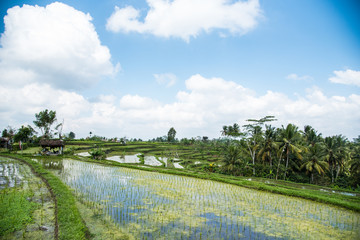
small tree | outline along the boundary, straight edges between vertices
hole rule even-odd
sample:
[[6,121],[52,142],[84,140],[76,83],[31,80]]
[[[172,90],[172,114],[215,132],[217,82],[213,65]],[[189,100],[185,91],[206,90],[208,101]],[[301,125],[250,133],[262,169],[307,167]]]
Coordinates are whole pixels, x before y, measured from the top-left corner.
[[69,134],[69,139],[75,139],[75,133],[71,131]]
[[167,138],[168,142],[173,142],[175,141],[176,131],[172,126],[168,132],[168,136]]
[[[36,120],[32,122],[36,125],[34,126],[38,127],[41,130],[43,137],[48,138],[50,138],[52,135],[51,129],[51,125],[55,123],[57,121],[56,116],[56,111],[55,111],[50,110],[49,112],[47,108],[46,110],[42,111],[37,114],[35,114]],[[60,124],[54,129],[58,129],[57,128],[62,125]]]

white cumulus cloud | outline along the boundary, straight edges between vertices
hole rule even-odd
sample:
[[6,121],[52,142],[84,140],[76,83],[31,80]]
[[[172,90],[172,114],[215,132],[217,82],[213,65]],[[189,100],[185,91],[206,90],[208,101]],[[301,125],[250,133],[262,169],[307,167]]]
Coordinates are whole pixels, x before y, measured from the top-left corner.
[[202,32],[209,32],[215,29],[225,30],[233,34],[245,34],[256,26],[261,15],[261,8],[258,0],[239,1],[221,0],[175,0],[171,1],[163,0],[146,0],[150,8],[145,17],[144,21],[140,21],[141,12],[133,7],[129,6],[122,8],[116,6],[114,11],[107,21],[106,27],[109,31],[126,33],[130,32],[147,33],[162,37],[178,37],[183,39],[188,42],[191,37],[196,37]]
[[109,137],[152,138],[165,135],[170,127],[175,127],[178,138],[185,137],[208,136],[212,138],[220,137],[221,126],[236,123],[243,125],[246,119],[263,117],[267,115],[274,115],[279,120],[271,124],[279,127],[288,123],[293,123],[301,128],[308,124],[312,126],[325,136],[342,134],[350,138],[356,137],[360,129],[360,95],[354,94],[347,96],[328,96],[320,89],[315,87],[308,89],[306,95],[293,98],[284,93],[269,91],[262,95],[255,94],[256,92],[237,83],[220,78],[209,78],[196,74],[188,78],[185,82],[186,89],[177,93],[175,102],[163,103],[148,97],[128,94],[120,97],[112,95],[101,95],[94,101],[89,101],[81,95],[73,91],[54,89],[51,85],[34,83],[18,88],[9,88],[0,84],[0,126],[5,127],[9,125],[17,128],[24,124],[31,124],[34,119],[34,114],[47,108],[57,111],[58,120],[65,119],[64,132],[74,131],[78,137],[86,137],[90,131],[97,135]]
[[354,85],[360,87],[360,71],[350,70],[352,69],[348,69],[345,71],[334,71],[335,76],[329,78],[330,81],[334,83],[337,83],[349,85]]
[[56,2],[45,7],[25,5],[21,7],[18,6],[8,9],[7,14],[4,18],[5,30],[1,36],[0,61],[0,84],[6,85],[20,86],[36,82],[45,83],[58,88],[67,89],[77,89],[86,88],[96,82],[103,76],[112,76],[116,71],[118,66],[113,66],[109,49],[105,46],[101,45],[98,35],[91,21],[91,16],[62,3]]

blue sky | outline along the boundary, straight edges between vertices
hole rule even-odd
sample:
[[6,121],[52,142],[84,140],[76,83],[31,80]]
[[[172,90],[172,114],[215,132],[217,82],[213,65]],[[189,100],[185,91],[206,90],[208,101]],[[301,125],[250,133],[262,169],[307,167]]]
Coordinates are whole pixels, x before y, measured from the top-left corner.
[[297,124],[301,130],[308,123],[325,135],[343,134],[352,139],[360,134],[360,14],[360,3],[356,1],[325,1],[320,0],[286,1],[275,0],[259,1],[224,1],[220,0],[196,1],[178,0],[167,2],[162,0],[126,1],[105,0],[101,1],[63,1],[56,3],[52,1],[2,1],[0,12],[2,19],[8,19],[1,26],[0,72],[1,92],[4,96],[0,105],[8,106],[0,108],[0,126],[19,127],[23,124],[31,124],[35,113],[46,108],[57,110],[59,119],[65,119],[64,132],[74,131],[78,137],[86,137],[89,131],[108,137],[140,137],[146,139],[165,135],[170,127],[175,127],[180,138],[202,136],[219,137],[222,125],[228,125],[237,122],[242,125],[246,119],[274,115],[278,118],[277,127],[290,122]]

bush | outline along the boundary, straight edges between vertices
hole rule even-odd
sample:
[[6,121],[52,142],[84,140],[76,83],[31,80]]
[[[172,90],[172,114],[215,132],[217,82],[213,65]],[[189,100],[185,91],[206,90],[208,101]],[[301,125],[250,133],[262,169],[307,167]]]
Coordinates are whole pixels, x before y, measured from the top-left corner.
[[63,154],[68,155],[73,155],[75,151],[74,152],[74,148],[70,147],[69,148],[65,148],[63,151]]
[[[20,147],[18,141],[17,143],[13,143],[12,148],[14,151],[20,151]],[[22,150],[24,150],[28,148],[28,146],[29,148],[28,143],[22,143]]]
[[104,151],[100,148],[96,148],[98,149],[92,149],[89,153],[92,157],[93,159],[102,160],[100,159],[105,159],[106,155]]

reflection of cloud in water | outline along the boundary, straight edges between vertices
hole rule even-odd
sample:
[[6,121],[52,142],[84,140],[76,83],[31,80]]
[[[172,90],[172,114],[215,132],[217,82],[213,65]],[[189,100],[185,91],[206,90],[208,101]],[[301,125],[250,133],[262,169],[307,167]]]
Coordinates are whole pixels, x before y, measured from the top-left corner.
[[139,152],[138,154],[132,155],[116,156],[108,157],[105,159],[115,161],[121,163],[140,163],[140,161],[138,155],[140,155]]
[[76,155],[86,157],[92,156],[87,152],[83,152],[75,154]]
[[157,160],[154,156],[145,156],[144,161],[145,159],[145,165],[157,166],[161,166],[163,164]]
[[[107,157],[106,160],[117,161],[115,162],[124,163],[140,163],[139,157],[137,156],[141,155],[139,153],[134,155],[115,156]],[[145,165],[156,166],[161,166],[162,164],[161,162],[156,159],[156,157],[152,156],[145,156],[144,159],[144,163]],[[167,159],[165,158],[158,158],[162,161],[166,162]]]
[[175,162],[173,163],[175,168],[183,169],[184,167],[179,164],[180,163]]
[[63,162],[63,170],[60,174],[63,179],[68,183],[72,183],[83,184],[90,182],[95,182],[99,181],[104,183],[112,181],[115,179],[118,179],[118,182],[126,185],[129,179],[133,178],[129,176],[121,176],[116,172],[114,168],[98,165],[86,165],[86,163],[76,161],[72,160],[68,160],[64,159]]

